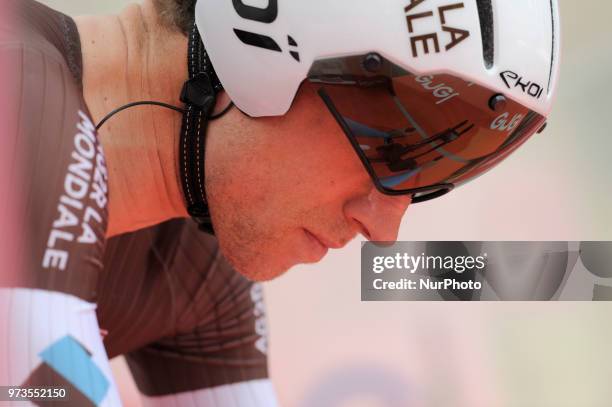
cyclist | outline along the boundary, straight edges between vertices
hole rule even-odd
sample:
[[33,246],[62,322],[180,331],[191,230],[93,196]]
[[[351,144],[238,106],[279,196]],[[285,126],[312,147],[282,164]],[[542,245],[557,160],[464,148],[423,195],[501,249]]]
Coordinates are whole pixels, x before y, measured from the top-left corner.
[[[106,357],[126,353],[139,387],[150,404],[243,405],[273,405],[275,401],[265,371],[265,336],[259,287],[247,281],[273,279],[295,264],[320,260],[329,248],[340,248],[359,232],[372,240],[393,241],[407,205],[443,195],[494,166],[543,127],[553,99],[558,75],[559,31],[556,2],[454,2],[395,0],[373,6],[370,1],[286,3],[270,0],[265,8],[234,2],[150,0],[128,7],[119,15],[71,19],[30,0],[16,4],[18,26],[3,27],[0,49],[18,74],[11,91],[19,101],[10,113],[19,118],[19,131],[9,135],[14,146],[15,170],[26,181],[10,187],[23,202],[22,229],[25,233],[21,254],[14,278],[3,277],[0,301],[7,325],[2,334],[0,381],[14,385],[61,384],[70,389],[76,405],[120,405]],[[196,232],[198,228],[217,233],[218,245],[212,236]],[[103,342],[98,333],[100,326],[109,333]],[[233,274],[230,264],[244,277]]]

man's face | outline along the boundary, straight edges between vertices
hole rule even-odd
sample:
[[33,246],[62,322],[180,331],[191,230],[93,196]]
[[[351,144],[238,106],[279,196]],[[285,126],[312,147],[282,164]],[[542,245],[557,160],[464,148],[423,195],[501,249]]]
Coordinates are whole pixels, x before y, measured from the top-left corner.
[[245,116],[236,109],[229,113],[226,119],[211,123],[210,135],[207,142],[206,185],[213,222],[222,252],[239,272],[253,280],[268,280],[278,276],[297,264],[318,262],[324,257],[328,249],[344,247],[359,232],[372,241],[394,241],[403,215],[410,202],[410,198],[386,196],[377,191],[354,150],[316,92],[315,85],[304,84],[289,113],[282,117],[253,119]]

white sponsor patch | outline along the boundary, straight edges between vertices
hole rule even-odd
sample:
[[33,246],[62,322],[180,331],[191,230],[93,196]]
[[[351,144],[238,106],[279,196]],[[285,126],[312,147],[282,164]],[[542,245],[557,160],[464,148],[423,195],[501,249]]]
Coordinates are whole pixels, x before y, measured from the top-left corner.
[[78,131],[74,138],[74,148],[71,154],[72,161],[68,168],[64,182],[64,189],[57,206],[57,216],[52,225],[42,263],[43,268],[50,269],[66,270],[70,259],[70,254],[66,247],[66,242],[75,242],[90,245],[98,243],[102,237],[96,235],[95,230],[100,228],[103,221],[102,213],[107,205],[107,197],[108,189],[107,184],[108,174],[101,144],[97,143],[95,128],[93,124],[86,114],[79,110],[80,121],[76,125]]
[[267,327],[265,311],[265,306],[263,298],[263,286],[259,283],[254,283],[251,289],[251,299],[254,305],[255,327],[255,331],[259,337],[255,343],[255,347],[263,354],[267,354],[268,345],[267,334]]

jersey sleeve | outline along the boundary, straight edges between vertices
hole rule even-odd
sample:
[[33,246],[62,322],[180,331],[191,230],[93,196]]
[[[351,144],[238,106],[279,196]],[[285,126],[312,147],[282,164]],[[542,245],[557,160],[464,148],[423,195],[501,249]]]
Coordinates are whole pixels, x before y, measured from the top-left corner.
[[265,379],[238,383],[205,389],[161,396],[156,396],[152,397],[146,396],[142,397],[144,407],[163,407],[186,406],[223,407],[277,407],[278,404],[274,389],[270,380]]
[[[13,130],[3,135],[3,144],[11,161],[7,166],[10,173],[5,179],[4,190],[9,190],[9,196],[0,197],[0,201],[9,199],[17,210],[15,222],[18,234],[9,236],[3,234],[1,243],[17,253],[17,264],[10,280],[6,272],[0,284],[5,286],[49,290],[73,295],[87,301],[95,301],[98,275],[101,271],[107,221],[107,172],[102,148],[87,110],[80,87],[59,50],[35,29],[24,26],[12,34],[5,29],[0,40],[0,52],[10,71],[11,79],[6,90],[12,101],[7,113],[13,124]],[[0,205],[1,211],[8,206]]]
[[262,285],[250,281],[235,271],[221,253],[216,238],[199,231],[196,224],[190,220],[177,219],[149,228],[109,239],[105,262],[106,268],[100,285],[101,297],[99,316],[102,327],[109,331],[105,343],[110,356],[124,354],[140,392],[149,399],[215,389],[240,383],[251,383],[268,380],[267,357],[268,345],[265,308]]
[[[102,269],[101,259],[105,240],[107,188],[104,156],[77,82],[58,49],[32,24],[23,19],[31,7],[44,12],[39,6],[28,0],[18,3],[26,13],[16,13],[11,26],[0,24],[0,58],[3,62],[4,75],[11,75],[2,91],[12,101],[3,111],[4,119],[11,123],[11,130],[1,133],[3,154],[9,161],[3,163],[2,190],[8,193],[0,197],[0,211],[11,210],[11,216],[0,216],[1,221],[10,223],[10,230],[4,223],[0,224],[0,246],[12,255],[11,268],[0,270],[0,384],[25,387],[55,386],[64,390],[69,401],[56,403],[68,406],[121,406],[98,327],[95,302],[98,274]],[[51,18],[40,23],[50,30]]]
[[[67,294],[41,290],[18,288],[0,288],[0,384],[4,386],[14,386],[26,389],[31,388],[54,387],[64,392],[54,396],[53,404],[45,403],[41,405],[60,405],[68,407],[121,407],[121,402],[103,343],[96,316],[96,305]],[[15,400],[15,405],[24,403]],[[2,394],[3,400],[7,394]]]
[[267,338],[265,312],[261,285],[240,280],[240,284],[230,284],[224,287],[212,285],[208,288],[213,296],[221,294],[220,301],[212,300],[204,315],[198,315],[198,306],[194,307],[187,319],[202,318],[202,322],[186,331],[157,341],[127,354],[126,358],[141,393],[148,396],[160,396],[214,388],[227,385],[250,382],[268,378],[267,359]]

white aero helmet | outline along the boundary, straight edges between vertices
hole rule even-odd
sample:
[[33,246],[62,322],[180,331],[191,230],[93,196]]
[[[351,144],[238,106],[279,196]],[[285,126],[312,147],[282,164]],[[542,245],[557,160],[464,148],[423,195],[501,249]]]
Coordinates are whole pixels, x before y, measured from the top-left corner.
[[560,30],[557,0],[197,0],[196,23],[211,61],[223,86],[234,103],[243,112],[254,117],[283,115],[289,110],[301,84],[306,80],[317,85],[322,99],[345,133],[380,191],[391,195],[412,194],[415,203],[438,196],[490,169],[543,127],[554,97],[559,72]]

